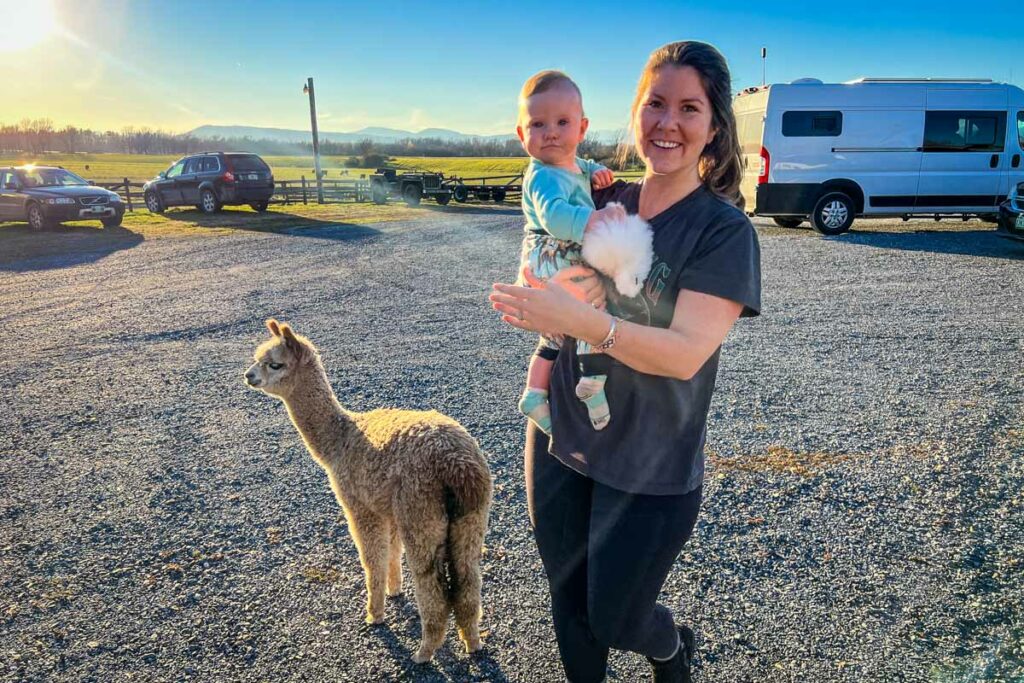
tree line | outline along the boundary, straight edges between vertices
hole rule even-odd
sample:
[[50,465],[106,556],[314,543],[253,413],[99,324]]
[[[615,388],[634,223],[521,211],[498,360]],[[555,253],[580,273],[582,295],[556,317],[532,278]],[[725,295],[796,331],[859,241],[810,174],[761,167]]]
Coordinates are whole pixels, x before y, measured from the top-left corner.
[[[312,155],[312,144],[265,139],[216,137],[204,138],[141,127],[126,126],[118,130],[99,131],[70,125],[58,128],[48,119],[26,119],[14,124],[0,124],[0,153],[27,153],[37,155],[46,152],[79,153],[114,153],[148,155],[167,155],[186,154],[204,151],[247,151],[265,155]],[[369,139],[353,142],[322,141],[319,148],[322,155],[354,157],[358,158],[398,156],[450,157],[525,157],[520,141],[512,139],[474,138],[455,140],[424,138],[409,138],[393,142],[382,142]],[[614,168],[615,146],[587,138],[579,147],[579,155],[598,160]]]

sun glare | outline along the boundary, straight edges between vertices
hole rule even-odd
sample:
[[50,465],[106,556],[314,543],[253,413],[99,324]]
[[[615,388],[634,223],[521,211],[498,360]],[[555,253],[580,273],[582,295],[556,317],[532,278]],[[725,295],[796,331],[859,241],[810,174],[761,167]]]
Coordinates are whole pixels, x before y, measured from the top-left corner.
[[52,3],[48,0],[0,0],[0,52],[13,52],[31,47],[46,39],[55,29],[55,19]]

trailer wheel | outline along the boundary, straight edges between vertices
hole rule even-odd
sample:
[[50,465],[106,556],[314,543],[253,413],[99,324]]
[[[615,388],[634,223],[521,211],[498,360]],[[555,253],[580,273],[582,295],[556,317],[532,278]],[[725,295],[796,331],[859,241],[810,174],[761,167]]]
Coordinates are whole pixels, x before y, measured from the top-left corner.
[[856,209],[853,200],[843,192],[828,192],[818,199],[811,215],[811,222],[814,229],[823,235],[832,236],[841,234],[849,230],[853,222]]
[[418,206],[422,197],[421,186],[414,184],[409,184],[404,187],[402,192],[404,200],[408,206]]
[[467,201],[469,197],[469,190],[464,184],[456,185],[453,191],[453,196],[456,201],[460,203],[463,203]]
[[386,204],[388,193],[382,186],[374,185],[371,191],[371,197],[373,202],[378,205]]
[[434,198],[439,205],[445,206],[450,202],[451,198],[451,193],[441,193],[434,195]]
[[506,196],[506,190],[502,188],[500,189],[496,189],[492,191],[492,198],[495,203],[500,203],[504,201]]
[[791,229],[799,227],[803,222],[804,219],[799,217],[774,217],[773,221],[780,227]]

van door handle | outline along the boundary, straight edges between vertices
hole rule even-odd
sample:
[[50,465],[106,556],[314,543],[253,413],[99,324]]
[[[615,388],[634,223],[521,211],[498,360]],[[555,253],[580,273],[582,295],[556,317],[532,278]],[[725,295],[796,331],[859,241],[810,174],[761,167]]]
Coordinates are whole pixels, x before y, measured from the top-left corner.
[[993,169],[997,168],[999,160],[999,155],[997,154],[993,154],[990,159],[990,168],[994,168]]
[[1011,165],[1013,168],[1017,168],[1020,166],[1021,156],[1020,154],[1014,154],[1011,160]]

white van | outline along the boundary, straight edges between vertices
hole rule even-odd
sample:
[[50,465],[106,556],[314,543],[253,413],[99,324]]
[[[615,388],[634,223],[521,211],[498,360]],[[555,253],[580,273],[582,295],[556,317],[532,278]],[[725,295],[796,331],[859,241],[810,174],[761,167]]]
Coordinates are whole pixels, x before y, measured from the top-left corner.
[[741,187],[748,213],[773,217],[780,226],[795,227],[808,218],[816,230],[830,236],[848,231],[855,216],[978,216],[994,222],[1010,188],[1024,181],[1024,91],[1015,86],[983,80],[943,79],[864,79],[831,85],[812,79],[746,89],[735,97],[734,106],[746,169]]

